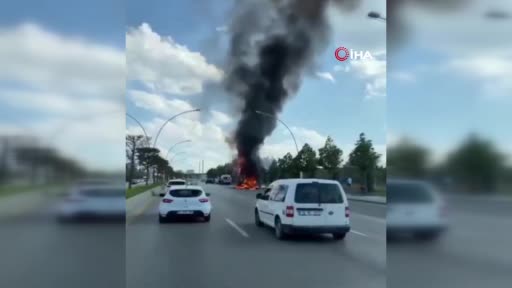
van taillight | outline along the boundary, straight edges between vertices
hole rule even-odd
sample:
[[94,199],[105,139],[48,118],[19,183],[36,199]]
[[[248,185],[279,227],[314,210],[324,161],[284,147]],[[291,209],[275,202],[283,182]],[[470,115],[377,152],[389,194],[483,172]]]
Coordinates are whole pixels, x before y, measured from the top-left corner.
[[292,206],[287,206],[286,209],[286,217],[294,217],[294,207]]
[[345,209],[345,217],[348,218],[349,218],[350,214],[350,210],[348,206],[346,206]]
[[164,203],[171,203],[174,201],[171,199],[164,198],[162,201]]

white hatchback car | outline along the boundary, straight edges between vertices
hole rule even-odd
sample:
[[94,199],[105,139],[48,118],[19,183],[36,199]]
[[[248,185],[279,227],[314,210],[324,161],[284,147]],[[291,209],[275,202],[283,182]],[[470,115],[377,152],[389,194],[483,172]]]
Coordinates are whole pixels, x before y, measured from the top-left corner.
[[386,220],[387,226],[387,237],[393,238],[399,235],[409,234],[425,240],[431,240],[437,238],[448,225],[445,218],[446,208],[443,200],[434,187],[426,182],[421,181],[397,179],[388,179],[387,184],[387,216]]
[[126,190],[122,185],[118,185],[114,183],[106,184],[98,182],[98,184],[90,183],[81,183],[75,187],[62,203],[57,206],[57,218],[63,222],[85,220],[125,220],[126,194]]
[[206,222],[210,221],[212,206],[209,198],[210,194],[204,191],[201,186],[172,186],[161,201],[159,205],[159,222],[162,223],[174,218],[183,217],[202,217]]
[[267,187],[263,193],[258,193],[255,211],[255,223],[259,226],[267,225],[274,228],[276,237],[281,240],[288,234],[298,233],[317,234],[332,234],[336,240],[344,239],[346,234],[350,231],[349,210],[347,198],[342,187],[337,181],[318,179],[285,179],[275,181]]

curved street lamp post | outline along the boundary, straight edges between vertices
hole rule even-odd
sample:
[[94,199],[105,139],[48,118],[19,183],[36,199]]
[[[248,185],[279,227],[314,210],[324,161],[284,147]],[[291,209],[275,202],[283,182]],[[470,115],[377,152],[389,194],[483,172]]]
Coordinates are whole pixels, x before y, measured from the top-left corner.
[[[275,119],[285,126],[291,135],[295,145],[297,153],[297,156],[299,153],[299,149],[297,144],[296,139],[293,133],[289,127],[283,121],[277,117],[268,113],[257,110],[256,109],[255,113],[268,117]],[[303,171],[300,171],[300,178],[303,178]]]

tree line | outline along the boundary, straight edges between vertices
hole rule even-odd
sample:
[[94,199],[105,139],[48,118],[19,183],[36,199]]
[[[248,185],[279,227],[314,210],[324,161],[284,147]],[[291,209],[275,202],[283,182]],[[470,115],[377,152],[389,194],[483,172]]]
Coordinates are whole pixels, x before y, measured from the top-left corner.
[[[343,177],[357,178],[361,184],[367,191],[372,192],[375,188],[375,179],[379,178],[381,183],[385,183],[385,177],[377,177],[377,175],[385,174],[385,168],[377,165],[381,155],[376,152],[374,148],[371,140],[366,138],[365,134],[361,133],[355,144],[354,148],[349,154],[348,160],[343,166],[343,150],[336,145],[331,137],[327,137],[325,144],[316,151],[308,143],[304,144],[295,157],[289,152],[282,157],[277,159],[273,159],[267,169],[262,168],[260,182],[269,183],[277,179],[290,178],[299,178],[301,173],[304,178],[320,177],[339,180]],[[218,166],[207,171],[207,177],[214,178],[224,174],[232,174],[235,163],[227,163]]]
[[182,178],[185,174],[181,171],[175,171],[170,164],[168,160],[159,155],[161,151],[157,148],[151,147],[149,145],[151,139],[141,135],[126,135],[126,152],[127,164],[126,179],[130,188],[131,188],[133,179],[140,175],[140,171],[142,169],[146,185],[148,185],[149,179],[151,178],[155,181],[164,181],[173,177]]
[[470,192],[494,192],[498,190],[500,185],[504,185],[512,186],[512,168],[507,164],[505,155],[496,148],[493,142],[475,135],[470,135],[438,162],[433,161],[432,152],[425,146],[406,138],[402,139],[395,145],[388,147],[388,156],[387,160],[390,177],[415,178],[427,178],[441,185],[456,185],[458,189]]

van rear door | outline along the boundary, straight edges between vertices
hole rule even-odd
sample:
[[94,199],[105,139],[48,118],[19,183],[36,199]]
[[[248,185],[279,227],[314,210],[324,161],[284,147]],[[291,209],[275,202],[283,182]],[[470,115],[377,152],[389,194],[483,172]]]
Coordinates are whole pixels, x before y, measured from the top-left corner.
[[324,225],[325,219],[324,212],[325,214],[325,209],[323,205],[320,201],[319,186],[318,188],[319,182],[312,182],[310,183],[297,183],[295,187],[295,193],[293,201],[294,208],[294,212],[293,225],[300,226],[319,226]]
[[333,226],[348,225],[348,219],[345,212],[346,203],[343,191],[341,185],[334,183],[321,183],[319,191],[320,191],[320,201],[325,209],[324,218],[324,225],[329,226]]

